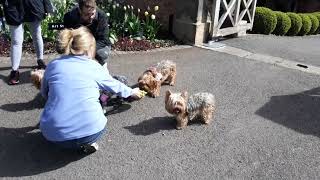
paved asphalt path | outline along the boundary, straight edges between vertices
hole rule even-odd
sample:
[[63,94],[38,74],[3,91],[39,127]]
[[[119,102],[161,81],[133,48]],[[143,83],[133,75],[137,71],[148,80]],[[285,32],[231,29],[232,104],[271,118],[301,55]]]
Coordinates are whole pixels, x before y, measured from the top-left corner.
[[320,66],[320,35],[305,36],[301,37],[302,36],[289,37],[285,36],[265,35],[259,35],[255,34],[251,35],[250,34],[244,37],[227,39],[224,41],[222,43],[235,47],[246,50],[250,52],[264,54],[296,61],[316,66]]
[[[99,142],[101,150],[91,155],[83,157],[70,152],[61,151],[47,143],[34,127],[37,123],[44,103],[35,88],[31,86],[29,79],[30,70],[35,60],[26,55],[22,62],[22,84],[15,86],[6,86],[5,79],[9,72],[9,58],[0,58],[0,178],[65,179],[82,179],[86,178],[97,179],[320,179],[320,173],[320,112],[320,77],[315,75],[249,60],[225,54],[196,48],[161,52],[123,55],[114,55],[109,64],[110,72],[128,76],[130,84],[135,84],[139,75],[150,65],[164,59],[171,59],[177,63],[177,84],[173,87],[163,86],[159,98],[146,98],[122,107],[123,112],[116,113],[108,116],[108,132]],[[217,111],[213,123],[207,126],[195,122],[182,131],[174,130],[174,119],[164,110],[164,92],[169,89],[176,91],[187,90],[190,94],[205,91],[213,93],[217,100]]]

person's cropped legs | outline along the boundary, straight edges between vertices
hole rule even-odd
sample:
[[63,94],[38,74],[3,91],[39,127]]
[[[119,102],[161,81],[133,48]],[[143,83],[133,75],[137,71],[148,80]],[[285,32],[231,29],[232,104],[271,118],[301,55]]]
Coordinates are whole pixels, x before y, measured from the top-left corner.
[[12,70],[10,73],[8,83],[10,85],[14,85],[19,83],[19,71],[18,71],[21,59],[22,53],[23,34],[24,34],[23,26],[22,24],[18,26],[9,26],[11,37],[11,54],[10,54]]
[[18,26],[9,26],[11,35],[11,52],[10,57],[11,55],[12,70],[17,71],[19,68],[20,63],[22,54],[22,47],[24,31],[23,29],[23,25],[22,24]]
[[97,49],[96,54],[96,58],[101,65],[105,65],[106,62],[107,64],[107,59],[108,59],[111,53],[111,48],[110,46],[106,46],[106,47],[99,49]]
[[45,69],[46,67],[46,66],[43,60],[43,54],[44,48],[42,36],[41,29],[41,21],[35,21],[28,23],[28,24],[30,28],[31,33],[33,42],[36,52],[37,59],[38,69]]

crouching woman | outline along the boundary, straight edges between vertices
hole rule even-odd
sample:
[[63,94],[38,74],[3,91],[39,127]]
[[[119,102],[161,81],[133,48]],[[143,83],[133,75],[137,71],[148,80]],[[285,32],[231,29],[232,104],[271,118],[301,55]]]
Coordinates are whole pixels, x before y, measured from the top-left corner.
[[64,55],[50,62],[47,67],[42,81],[41,92],[42,96],[47,99],[45,106],[40,119],[40,129],[44,137],[49,141],[64,148],[69,148],[81,151],[85,153],[92,153],[99,149],[96,142],[104,132],[106,128],[107,120],[99,102],[100,90],[110,91],[116,93],[125,98],[130,97],[136,99],[140,99],[142,95],[140,89],[133,89],[114,79],[110,75],[108,71],[94,60],[96,50],[95,47],[95,39],[87,28],[81,27],[77,29],[66,29],[60,32],[57,41],[57,51]]

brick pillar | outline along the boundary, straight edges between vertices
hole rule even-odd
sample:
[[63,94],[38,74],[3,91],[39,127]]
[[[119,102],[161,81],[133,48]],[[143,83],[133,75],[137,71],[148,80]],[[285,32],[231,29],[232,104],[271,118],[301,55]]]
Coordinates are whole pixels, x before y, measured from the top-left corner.
[[176,38],[186,43],[189,43],[197,45],[206,42],[208,38],[210,22],[208,22],[208,14],[207,9],[208,2],[205,0],[176,0],[176,12],[173,25],[173,32]]

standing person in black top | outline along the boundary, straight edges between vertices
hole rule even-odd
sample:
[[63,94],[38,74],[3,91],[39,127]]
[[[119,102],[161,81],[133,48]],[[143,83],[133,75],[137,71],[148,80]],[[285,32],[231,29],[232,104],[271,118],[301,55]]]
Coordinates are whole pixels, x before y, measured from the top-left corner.
[[105,65],[108,58],[111,52],[111,44],[108,37],[109,30],[108,25],[108,21],[107,17],[103,11],[96,7],[96,0],[78,0],[78,5],[64,15],[64,24],[65,28],[77,28],[81,26],[85,26],[90,29],[91,33],[92,33],[96,40],[96,58],[101,65]]
[[19,69],[22,53],[22,47],[24,36],[24,23],[27,23],[31,31],[32,39],[36,50],[38,69],[45,69],[46,66],[43,60],[43,42],[41,30],[41,21],[45,18],[47,13],[52,13],[53,9],[50,0],[0,0],[0,4],[2,4],[4,10],[4,14],[6,22],[9,26],[11,39],[11,48],[10,53],[12,68],[9,78],[8,84],[11,85],[19,84]]

